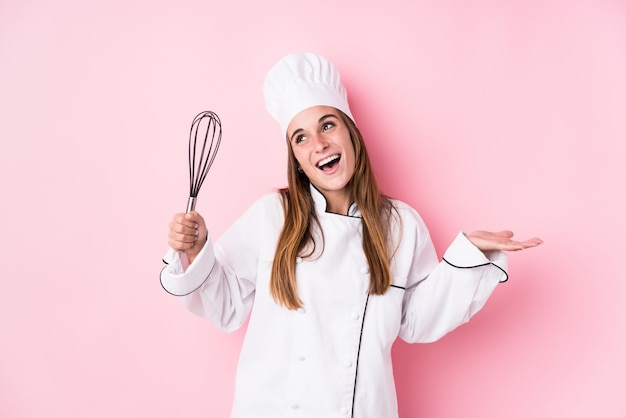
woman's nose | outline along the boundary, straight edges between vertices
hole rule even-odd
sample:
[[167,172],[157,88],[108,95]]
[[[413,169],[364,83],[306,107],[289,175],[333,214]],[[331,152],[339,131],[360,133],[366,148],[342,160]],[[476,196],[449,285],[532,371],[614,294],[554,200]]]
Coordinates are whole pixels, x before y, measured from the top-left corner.
[[326,149],[328,146],[328,141],[321,135],[315,135],[313,139],[315,149],[318,151]]

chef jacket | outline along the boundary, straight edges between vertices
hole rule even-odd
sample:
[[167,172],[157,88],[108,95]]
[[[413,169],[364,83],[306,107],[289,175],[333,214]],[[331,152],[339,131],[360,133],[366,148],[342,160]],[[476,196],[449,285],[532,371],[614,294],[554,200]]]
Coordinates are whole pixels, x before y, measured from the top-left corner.
[[223,331],[235,331],[250,317],[238,365],[232,418],[347,418],[397,418],[398,414],[391,354],[392,345],[398,336],[406,342],[432,342],[469,320],[484,304],[498,283],[507,279],[505,254],[498,252],[483,253],[470,243],[462,232],[458,235],[439,262],[427,228],[418,213],[404,202],[394,200],[401,221],[394,224],[395,252],[391,260],[392,286],[382,295],[368,295],[369,279],[368,264],[362,248],[362,221],[358,208],[353,203],[347,215],[327,213],[325,198],[316,188],[310,187],[323,235],[316,254],[296,259],[297,292],[304,306],[299,310],[290,310],[277,304],[271,295],[269,284],[273,258],[284,218],[280,194],[274,193],[262,197],[237,220],[214,245],[209,239],[191,265],[185,271],[176,250],[170,249],[164,259],[166,265],[161,274],[161,285],[170,293],[181,297],[191,311],[212,321]]

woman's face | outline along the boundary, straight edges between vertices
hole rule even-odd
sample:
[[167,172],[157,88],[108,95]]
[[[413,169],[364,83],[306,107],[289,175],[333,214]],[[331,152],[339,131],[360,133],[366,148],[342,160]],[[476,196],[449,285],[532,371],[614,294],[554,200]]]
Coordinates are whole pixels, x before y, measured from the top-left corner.
[[328,204],[327,211],[346,214],[351,201],[351,192],[348,185],[355,171],[355,152],[348,128],[343,121],[338,110],[332,107],[324,106],[316,106],[304,110],[296,115],[291,121],[287,129],[288,140],[298,164],[314,186],[324,194]]

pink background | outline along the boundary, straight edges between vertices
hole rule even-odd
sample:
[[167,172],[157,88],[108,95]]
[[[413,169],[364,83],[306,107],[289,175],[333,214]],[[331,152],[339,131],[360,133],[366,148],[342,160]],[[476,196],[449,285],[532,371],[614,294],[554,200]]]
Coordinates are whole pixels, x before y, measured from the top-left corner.
[[285,149],[276,125],[264,111],[261,84],[266,71],[280,56],[305,49],[328,56],[340,68],[384,191],[415,206],[427,221],[440,255],[459,230],[511,228],[522,238],[538,235],[546,241],[541,248],[510,255],[510,279],[471,322],[434,344],[408,345],[398,341],[394,348],[400,412],[403,417],[582,417],[624,417],[626,413],[626,290],[624,269],[626,117],[626,5],[622,0],[539,1],[311,1],[275,0],[239,2],[118,0],[108,2],[4,0],[0,3],[0,171],[2,283],[0,294],[0,417],[226,417],[230,408],[237,357],[245,330],[226,335],[190,313],[161,289],[158,279],[170,216],[185,209],[187,194],[187,132],[193,116],[203,109],[219,112],[225,128],[221,150],[200,194],[199,206],[216,238],[256,197],[285,184]]

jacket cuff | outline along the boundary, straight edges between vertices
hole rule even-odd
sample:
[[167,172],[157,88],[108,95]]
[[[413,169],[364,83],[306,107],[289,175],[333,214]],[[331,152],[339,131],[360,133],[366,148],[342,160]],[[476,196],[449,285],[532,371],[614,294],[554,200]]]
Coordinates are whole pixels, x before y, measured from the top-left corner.
[[163,260],[166,265],[162,270],[160,276],[160,281],[163,288],[169,293],[176,296],[184,296],[189,294],[201,287],[208,277],[215,263],[215,259],[212,245],[209,236],[204,246],[185,271],[179,252],[171,248],[169,248]]
[[507,257],[502,251],[491,251],[483,252],[470,242],[462,231],[457,236],[443,256],[443,260],[450,265],[457,268],[475,268],[489,265],[493,265],[501,271],[502,275],[500,282],[506,282],[508,279],[508,264]]

